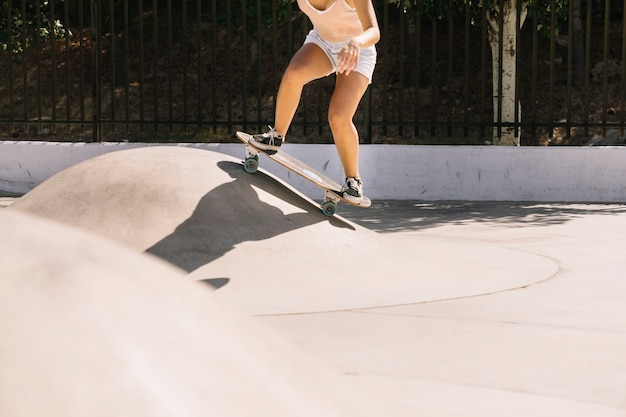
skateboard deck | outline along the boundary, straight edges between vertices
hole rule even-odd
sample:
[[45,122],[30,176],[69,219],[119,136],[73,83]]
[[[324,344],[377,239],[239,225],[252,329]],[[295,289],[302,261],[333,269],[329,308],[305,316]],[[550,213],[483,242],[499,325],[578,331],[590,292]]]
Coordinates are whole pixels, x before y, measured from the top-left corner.
[[235,136],[246,145],[246,157],[244,163],[244,168],[246,172],[253,173],[258,170],[259,163],[258,154],[262,153],[272,160],[313,183],[326,192],[321,207],[324,214],[328,216],[334,215],[336,211],[336,206],[339,201],[343,201],[349,204],[364,208],[370,207],[371,203],[370,199],[364,196],[360,203],[354,203],[344,198],[341,190],[341,186],[333,180],[299,160],[281,150],[274,153],[267,152],[254,146],[249,140],[253,137],[250,134],[238,131]]

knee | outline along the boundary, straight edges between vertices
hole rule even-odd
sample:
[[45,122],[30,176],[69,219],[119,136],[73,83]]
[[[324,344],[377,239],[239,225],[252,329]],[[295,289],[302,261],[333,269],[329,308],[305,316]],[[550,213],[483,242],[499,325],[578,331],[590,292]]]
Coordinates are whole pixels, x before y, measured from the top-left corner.
[[306,84],[306,80],[304,79],[304,75],[302,70],[296,65],[289,65],[285,71],[282,77],[282,81],[280,82],[290,85],[302,85]]
[[339,127],[349,125],[352,121],[352,115],[344,109],[339,106],[333,106],[331,105],[328,110],[328,121],[331,128]]

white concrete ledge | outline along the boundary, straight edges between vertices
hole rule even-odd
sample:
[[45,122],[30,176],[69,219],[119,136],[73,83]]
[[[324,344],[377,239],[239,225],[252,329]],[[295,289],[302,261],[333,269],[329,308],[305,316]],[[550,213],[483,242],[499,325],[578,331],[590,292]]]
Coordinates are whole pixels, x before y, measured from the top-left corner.
[[[447,200],[569,202],[626,202],[626,147],[522,147],[361,145],[361,174],[364,180],[366,194],[374,199],[442,201]],[[76,143],[0,141],[0,192],[23,194],[58,172],[81,161],[109,152],[146,146],[185,146],[221,152],[241,159],[245,148],[240,144],[155,144],[133,143]],[[284,144],[284,150],[341,182],[343,175],[334,145],[312,145]],[[275,174],[312,198],[320,199],[320,189],[263,157],[261,167]],[[153,167],[157,176],[159,167]]]

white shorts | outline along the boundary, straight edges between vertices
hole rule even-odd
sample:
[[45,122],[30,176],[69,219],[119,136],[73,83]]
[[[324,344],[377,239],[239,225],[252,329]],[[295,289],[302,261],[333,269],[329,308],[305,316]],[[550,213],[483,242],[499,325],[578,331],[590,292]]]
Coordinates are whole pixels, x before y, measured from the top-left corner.
[[[343,47],[345,46],[346,42],[330,42],[323,39],[317,33],[314,28],[308,34],[303,44],[313,43],[319,46],[327,55],[333,67],[333,72],[337,72],[337,63],[338,55]],[[376,62],[377,54],[376,48],[373,45],[366,48],[361,48],[357,67],[355,71],[364,75],[369,81],[371,83]]]

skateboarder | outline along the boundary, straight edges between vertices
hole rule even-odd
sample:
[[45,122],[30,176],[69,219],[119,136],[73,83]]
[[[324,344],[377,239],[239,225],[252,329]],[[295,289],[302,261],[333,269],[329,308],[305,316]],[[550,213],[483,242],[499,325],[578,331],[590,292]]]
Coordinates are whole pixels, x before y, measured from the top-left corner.
[[277,151],[283,142],[300,101],[303,86],[312,81],[337,72],[335,88],[329,103],[328,116],[329,124],[346,177],[346,181],[342,188],[345,198],[357,203],[363,198],[362,183],[358,169],[359,151],[359,139],[357,130],[352,120],[361,99],[371,81],[376,61],[376,52],[375,45],[381,36],[373,5],[371,0],[298,0],[299,7],[310,19],[314,27],[307,36],[302,47],[294,55],[283,76],[277,95],[275,121],[275,128],[270,127],[268,132],[254,136],[254,145],[266,151]]

